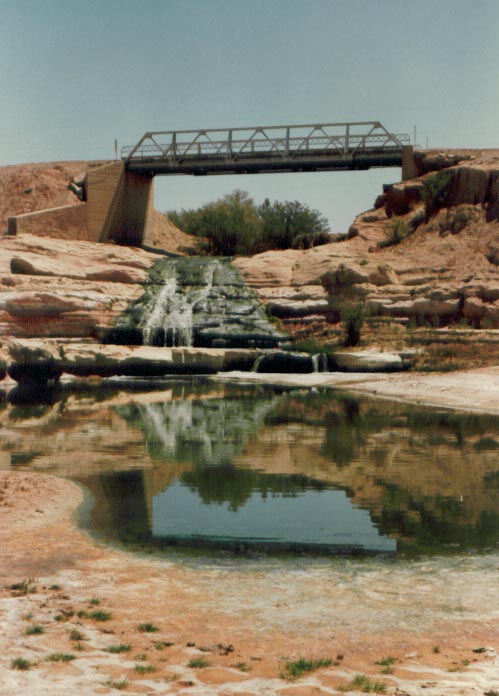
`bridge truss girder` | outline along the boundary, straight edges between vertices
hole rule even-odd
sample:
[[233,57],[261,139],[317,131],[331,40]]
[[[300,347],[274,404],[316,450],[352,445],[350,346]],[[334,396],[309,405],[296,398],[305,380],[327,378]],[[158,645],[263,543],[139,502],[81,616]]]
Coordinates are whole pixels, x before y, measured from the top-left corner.
[[123,147],[121,153],[127,169],[150,175],[185,174],[201,175],[212,174],[249,173],[343,169],[362,169],[379,166],[401,166],[403,147],[410,144],[409,136],[391,134],[379,121],[342,123],[275,126],[260,127],[147,132],[135,146]]

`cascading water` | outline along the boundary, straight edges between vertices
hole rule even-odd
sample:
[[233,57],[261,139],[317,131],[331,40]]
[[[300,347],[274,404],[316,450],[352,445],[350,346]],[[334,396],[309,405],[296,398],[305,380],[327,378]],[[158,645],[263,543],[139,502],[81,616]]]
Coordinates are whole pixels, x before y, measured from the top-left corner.
[[193,311],[198,310],[205,310],[204,303],[209,296],[213,286],[213,279],[219,263],[216,259],[203,268],[201,283],[198,287],[191,287],[188,292],[183,292],[179,285],[176,266],[172,265],[168,267],[162,289],[157,295],[154,302],[142,318],[140,326],[142,328],[144,344],[149,345],[158,345],[158,339],[165,346],[191,346],[193,341]]
[[165,278],[163,287],[156,297],[154,303],[144,314],[140,325],[142,329],[144,345],[157,345],[158,337],[163,345],[179,345],[190,346],[192,342],[192,307],[184,295],[178,292],[178,286],[176,270],[172,265],[170,269],[170,276]]
[[246,287],[239,271],[231,266],[229,258],[186,258],[162,259],[155,264],[150,272],[150,280],[142,297],[129,306],[105,337],[105,342],[175,347],[182,346],[225,348],[274,348],[288,339],[269,320],[261,303],[252,289]]

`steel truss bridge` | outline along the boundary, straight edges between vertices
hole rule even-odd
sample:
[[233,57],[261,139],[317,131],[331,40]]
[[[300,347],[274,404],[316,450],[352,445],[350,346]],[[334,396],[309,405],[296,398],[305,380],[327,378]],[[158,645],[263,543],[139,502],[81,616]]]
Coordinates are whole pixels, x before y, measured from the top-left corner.
[[121,153],[126,169],[145,176],[186,174],[193,175],[240,174],[275,172],[298,172],[367,169],[371,167],[402,166],[403,149],[410,144],[410,137],[405,134],[391,134],[379,121],[216,129],[146,132],[136,145],[123,147]]

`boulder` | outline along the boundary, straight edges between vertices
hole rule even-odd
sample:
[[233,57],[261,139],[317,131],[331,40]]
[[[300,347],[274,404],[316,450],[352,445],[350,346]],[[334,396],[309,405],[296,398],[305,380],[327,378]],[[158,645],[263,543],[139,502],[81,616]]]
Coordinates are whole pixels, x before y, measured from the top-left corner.
[[37,393],[45,390],[50,382],[57,381],[62,373],[59,348],[55,344],[39,341],[26,343],[15,341],[7,346],[7,371],[10,377],[19,383],[20,397],[34,398]]
[[395,215],[405,215],[419,203],[422,201],[422,193],[424,186],[422,181],[410,181],[384,187],[384,204],[386,213],[388,217]]
[[97,308],[98,304],[81,298],[69,297],[66,295],[57,295],[52,293],[34,292],[10,292],[0,294],[0,309],[8,313],[14,317],[39,317],[83,310],[93,310]]
[[271,351],[261,356],[257,359],[253,368],[255,372],[264,373],[311,373],[315,371],[312,356],[308,354],[283,351]]
[[379,286],[390,285],[394,285],[398,284],[398,279],[397,275],[395,271],[392,267],[387,264],[382,264],[377,266],[375,270],[370,272],[368,276],[368,282],[374,285]]
[[356,352],[338,352],[333,355],[331,361],[331,368],[339,371],[352,372],[386,372],[399,371],[404,369],[404,364],[402,359],[399,354],[367,351],[360,351]]

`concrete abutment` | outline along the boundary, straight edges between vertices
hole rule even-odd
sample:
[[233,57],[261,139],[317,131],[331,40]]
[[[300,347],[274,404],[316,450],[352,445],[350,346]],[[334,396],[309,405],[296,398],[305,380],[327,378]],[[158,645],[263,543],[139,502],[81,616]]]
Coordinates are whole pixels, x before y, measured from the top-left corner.
[[114,242],[121,245],[138,246],[152,244],[154,199],[153,194],[153,177],[135,173],[126,169],[124,162],[118,161],[88,172],[86,185],[87,193],[87,224],[89,241],[102,242]]

